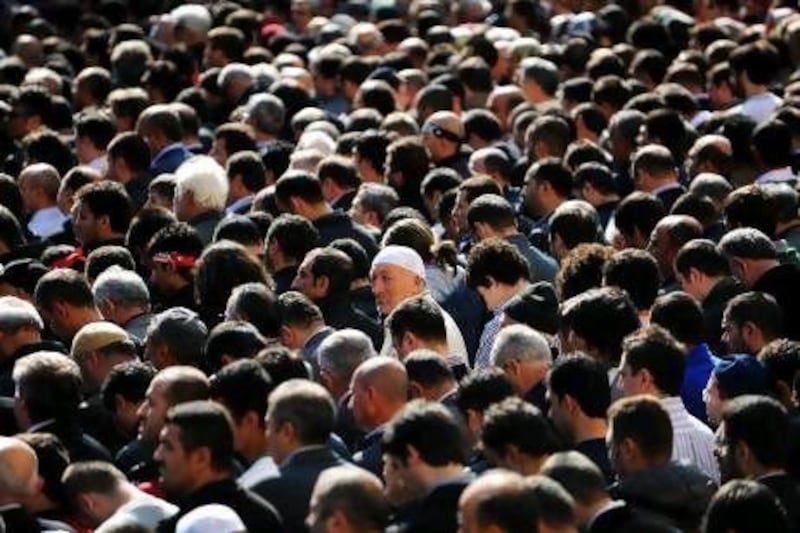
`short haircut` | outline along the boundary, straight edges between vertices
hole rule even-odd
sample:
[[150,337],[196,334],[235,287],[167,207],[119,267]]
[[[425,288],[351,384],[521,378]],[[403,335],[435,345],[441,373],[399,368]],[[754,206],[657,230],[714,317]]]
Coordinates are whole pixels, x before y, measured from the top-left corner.
[[496,282],[507,285],[514,285],[522,281],[529,280],[530,274],[528,262],[515,246],[502,239],[488,239],[475,245],[469,253],[467,269],[467,285],[472,288],[481,287],[487,287],[491,285],[490,277]]
[[557,481],[542,475],[535,475],[527,478],[526,483],[530,485],[540,510],[540,522],[556,530],[566,527],[572,527],[576,521],[575,510],[574,512],[575,503],[572,497]]
[[103,405],[110,413],[116,413],[116,404],[118,396],[133,404],[139,404],[145,397],[150,383],[156,374],[156,370],[149,364],[136,360],[124,362],[113,367],[103,383],[101,390]]
[[439,404],[421,401],[413,401],[406,405],[387,425],[382,438],[382,446],[385,453],[406,463],[409,456],[409,447],[414,447],[423,462],[432,467],[439,467],[454,464],[465,464],[465,452],[462,441],[462,431],[458,422],[447,408]]
[[266,171],[260,155],[257,152],[244,150],[231,155],[227,161],[226,171],[229,178],[237,176],[241,176],[242,183],[250,192],[255,193],[262,189],[266,184]]
[[578,503],[589,506],[606,494],[606,481],[602,472],[596,464],[584,454],[577,451],[565,451],[556,453],[549,457],[540,470],[540,474],[548,477],[558,482]]
[[321,310],[307,297],[301,293],[294,291],[289,291],[280,295],[278,299],[278,305],[280,318],[282,326],[291,327],[296,326],[305,328],[310,327],[313,323],[323,321],[323,316]]
[[[187,256],[196,260],[201,254],[203,250],[203,243],[195,229],[187,223],[175,223],[167,226],[156,232],[150,241],[148,247],[147,254],[151,259],[158,254],[177,254]],[[183,274],[188,280],[193,278],[192,266],[183,267],[178,269],[178,272]]]
[[123,234],[127,232],[133,213],[132,202],[126,190],[121,184],[111,181],[92,182],[84,186],[76,193],[75,202],[87,207],[95,217],[107,216],[112,232]]
[[614,403],[609,410],[609,427],[612,433],[613,441],[612,446],[618,446],[626,439],[630,439],[636,443],[642,456],[651,460],[667,460],[671,457],[673,445],[673,430],[669,414],[657,399],[647,395],[640,395],[621,399]]
[[561,309],[561,318],[562,330],[571,331],[584,340],[589,347],[598,351],[601,358],[608,359],[608,364],[616,365],[620,358],[622,341],[624,337],[639,328],[640,322],[635,308],[629,297],[622,290],[609,288],[591,290],[570,299],[563,303]]
[[767,189],[757,184],[752,184],[735,189],[727,196],[724,206],[724,212],[729,228],[753,228],[761,231],[768,236],[772,236],[775,231],[777,219],[777,212],[772,198]]
[[206,341],[205,350],[205,359],[210,369],[215,370],[222,367],[222,356],[227,355],[236,359],[245,359],[254,357],[266,345],[266,341],[252,323],[243,321],[226,321],[218,324],[211,330]]
[[348,237],[334,240],[328,246],[343,252],[350,258],[353,268],[353,279],[356,280],[369,277],[370,266],[370,261],[364,247],[354,239]]
[[569,198],[572,193],[573,187],[573,178],[571,173],[558,158],[546,158],[536,162],[530,167],[525,176],[526,183],[532,180],[548,183],[559,196],[563,198]]
[[205,325],[194,311],[181,307],[173,307],[154,316],[148,326],[146,335],[147,343],[154,343],[158,345],[165,345],[168,349],[170,354],[179,364],[196,366],[202,364],[205,345],[208,332]]
[[355,165],[351,159],[340,156],[329,156],[322,160],[318,166],[316,173],[318,178],[321,183],[330,178],[337,186],[346,190],[357,189],[362,182],[357,172]]
[[624,198],[617,207],[615,214],[615,224],[622,235],[629,239],[633,237],[636,229],[645,240],[651,234],[659,220],[667,214],[666,210],[662,202],[654,195],[639,191],[635,191]]
[[777,259],[777,251],[775,245],[769,237],[757,229],[753,228],[739,228],[726,233],[719,242],[718,249],[726,256],[730,258],[735,258],[755,260],[773,259]]
[[180,199],[187,193],[191,193],[194,202],[198,205],[210,210],[223,211],[226,205],[229,189],[228,177],[225,171],[213,158],[206,156],[195,156],[183,163],[176,171],[176,181],[175,198]]
[[758,85],[769,85],[777,74],[781,66],[781,61],[779,53],[773,45],[765,40],[761,40],[742,45],[732,50],[728,58],[728,63],[735,74],[746,74],[751,83]]
[[273,384],[277,385],[285,382],[291,379],[300,379],[307,380],[311,379],[310,370],[309,365],[298,355],[281,345],[271,345],[264,349],[256,356],[256,360],[267,372],[273,380]]
[[715,277],[722,276],[726,276],[730,274],[730,269],[725,257],[718,249],[714,242],[706,239],[696,239],[690,241],[683,245],[676,255],[674,263],[676,270],[683,276],[688,276],[692,267],[705,275]]
[[[233,214],[224,218],[218,222],[214,231],[212,239],[214,243],[221,241],[226,240],[235,242],[244,246],[257,246],[263,244],[263,237],[257,223],[247,215]],[[268,217],[267,213],[262,213]]]
[[476,519],[481,526],[487,528],[494,525],[496,529],[511,533],[518,533],[536,531],[536,525],[541,517],[540,502],[533,487],[523,478],[517,474],[507,471],[497,470],[483,474],[476,483],[481,484],[485,483],[490,484],[494,490],[488,491],[480,497],[476,504],[475,511]]
[[135,261],[131,252],[126,247],[114,245],[105,245],[91,251],[87,256],[84,271],[86,278],[91,282],[95,281],[100,275],[112,266],[117,266],[128,271],[133,271],[136,267]]
[[786,339],[776,339],[762,348],[758,355],[758,359],[764,364],[769,374],[773,392],[778,393],[779,387],[779,383],[791,390],[796,376],[800,370],[800,342]]
[[647,370],[652,375],[655,386],[662,392],[669,396],[679,396],[682,384],[686,365],[686,349],[665,329],[656,325],[651,325],[643,328],[625,338],[623,342],[623,351],[626,363],[635,374],[642,370]]
[[705,332],[703,311],[699,303],[686,293],[676,291],[662,296],[657,299],[652,307],[650,320],[652,324],[659,325],[671,333],[679,342],[689,346],[696,346],[705,341]]
[[155,130],[161,132],[170,142],[181,142],[183,135],[180,120],[176,111],[173,107],[167,104],[155,104],[145,109],[138,118],[138,125],[137,129]]
[[342,379],[350,379],[359,365],[369,358],[377,355],[371,341],[367,335],[359,330],[347,328],[333,332],[320,345],[318,349],[318,361],[320,369],[330,372]]
[[498,333],[491,351],[491,361],[494,366],[503,367],[508,362],[514,360],[522,362],[539,362],[547,364],[552,363],[552,353],[546,339],[537,331],[523,324],[515,324],[504,328]]
[[81,388],[83,383],[79,367],[71,358],[57,352],[39,351],[21,358],[15,362],[12,377],[20,397],[25,403],[32,424],[53,418],[60,422],[73,420],[78,415],[78,406],[81,400]]
[[382,224],[390,211],[399,205],[399,197],[396,191],[392,187],[383,184],[367,182],[360,185],[357,193],[356,198],[362,210],[376,213],[378,217],[378,221]]
[[[234,362],[221,369],[211,378],[210,393],[211,398],[223,404],[236,422],[240,422],[249,412],[255,412],[259,422],[263,424],[267,409],[268,398],[274,387],[271,378],[260,364],[255,361],[247,359],[243,359]],[[244,395],[242,391],[248,391]]]
[[309,251],[316,247],[320,235],[308,219],[298,215],[283,214],[274,220],[266,236],[266,243],[277,242],[283,254],[296,261],[301,261]]
[[321,183],[314,175],[303,171],[295,170],[286,173],[277,180],[275,187],[275,195],[279,202],[285,206],[290,206],[290,198],[299,198],[306,202],[313,204],[318,204],[324,202]]
[[512,228],[516,226],[516,216],[512,205],[504,197],[494,194],[485,194],[476,199],[470,205],[467,214],[467,219],[470,227],[474,228],[477,223],[484,223],[489,225],[492,229],[497,230],[508,228]]
[[419,296],[402,301],[391,313],[387,319],[388,329],[392,337],[399,340],[407,333],[411,333],[422,340],[430,342],[447,342],[447,333],[443,310],[433,299],[427,296]]
[[493,404],[515,395],[513,387],[502,369],[495,367],[477,369],[463,378],[459,384],[459,391],[455,402],[462,414],[466,415],[468,410],[473,410],[482,413]]
[[37,310],[30,302],[13,296],[0,297],[0,332],[7,333],[13,333],[24,327],[29,327],[40,331],[44,329],[44,323]]
[[735,398],[726,403],[722,415],[722,421],[725,425],[725,436],[729,445],[733,450],[738,443],[746,444],[757,461],[765,468],[784,468],[790,452],[789,441],[786,437],[790,431],[790,418],[785,408],[777,401],[766,396],[744,395]]
[[455,377],[450,367],[445,359],[439,354],[430,350],[420,349],[413,352],[406,357],[403,362],[407,372],[409,382],[415,382],[425,387],[432,387],[455,382]]
[[250,122],[255,129],[261,132],[274,135],[279,134],[284,125],[285,121],[286,109],[283,101],[273,94],[265,93],[253,95],[248,101],[247,106],[247,115]]
[[316,248],[307,254],[306,260],[310,261],[310,269],[311,273],[314,278],[326,277],[328,281],[327,298],[343,297],[347,297],[350,291],[350,286],[353,279],[353,266],[349,256],[340,250],[330,247]]
[[146,284],[139,274],[133,271],[124,269],[115,265],[108,268],[99,275],[93,284],[92,291],[96,303],[107,301],[126,310],[137,307],[149,309],[150,301],[150,295]]
[[92,113],[79,118],[75,126],[76,138],[86,138],[99,150],[105,150],[115,135],[116,129],[113,122],[109,117],[96,113]]
[[618,287],[626,292],[638,310],[643,311],[651,308],[658,294],[660,279],[658,265],[654,257],[646,251],[637,249],[624,249],[614,254],[605,264],[603,270],[604,285]]
[[319,475],[313,492],[317,497],[317,508],[316,512],[320,519],[324,520],[337,511],[342,512],[355,529],[360,531],[375,530],[382,530],[389,524],[390,506],[382,490],[383,486],[381,481],[373,474],[363,469],[350,466],[337,466],[325,470]]
[[558,70],[555,64],[548,60],[536,57],[528,57],[523,60],[520,66],[522,76],[525,81],[530,80],[535,82],[547,95],[555,95],[559,84],[559,79]]
[[89,285],[81,274],[71,269],[60,268],[50,271],[41,278],[37,284],[34,295],[36,307],[45,311],[52,309],[52,305],[57,302],[63,302],[76,307],[87,308],[94,308],[94,299]]
[[79,495],[93,493],[108,496],[115,495],[121,486],[127,482],[124,474],[112,464],[102,461],[83,461],[73,463],[65,470],[62,479],[64,494],[69,502],[75,502]]
[[233,423],[229,414],[223,407],[209,401],[200,400],[183,403],[171,408],[166,415],[165,425],[173,425],[180,429],[180,442],[186,452],[192,452],[204,447],[209,449],[212,468],[222,472],[229,471],[233,468],[234,448],[234,436]]
[[327,443],[336,423],[336,406],[329,393],[320,385],[303,379],[291,379],[279,385],[270,395],[267,416],[269,423],[274,423],[278,428],[287,423],[292,424],[298,440],[304,445],[319,445]]
[[736,479],[725,484],[718,490],[709,503],[704,520],[703,529],[706,533],[726,533],[731,531],[744,532],[772,531],[777,532],[789,532],[791,528],[786,511],[775,493],[765,485],[757,481],[745,479]]
[[779,337],[784,327],[784,312],[773,296],[765,293],[751,291],[736,296],[728,301],[723,316],[723,323],[730,322],[740,328],[749,322],[755,325],[768,340]]
[[548,383],[550,393],[562,398],[568,394],[576,402],[587,417],[604,419],[611,402],[611,393],[607,370],[602,363],[583,354],[576,354],[563,356],[558,358],[549,374]]
[[568,200],[557,207],[550,217],[549,233],[552,242],[555,236],[559,237],[565,247],[569,250],[582,243],[593,243],[598,241],[600,234],[600,222],[598,214],[594,207],[582,200]]
[[501,456],[505,456],[507,447],[514,446],[522,453],[531,456],[538,457],[559,451],[560,444],[555,433],[544,414],[536,407],[518,398],[509,398],[489,407],[485,412],[481,434],[481,443],[483,447]]
[[252,282],[243,284],[233,289],[226,305],[226,317],[234,317],[248,322],[254,325],[266,339],[278,337],[280,333],[280,318],[278,312],[277,298],[274,292],[263,283]]

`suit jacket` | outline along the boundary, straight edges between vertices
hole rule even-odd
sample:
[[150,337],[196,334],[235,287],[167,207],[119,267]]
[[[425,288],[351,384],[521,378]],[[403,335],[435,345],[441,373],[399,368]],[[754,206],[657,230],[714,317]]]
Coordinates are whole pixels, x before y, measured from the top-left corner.
[[163,173],[174,173],[183,162],[195,155],[182,144],[177,143],[170,146],[166,147],[153,158],[150,164],[150,174],[155,177]]
[[271,533],[284,531],[284,527],[280,516],[273,506],[262,498],[254,493],[241,487],[235,480],[231,478],[206,485],[187,497],[180,504],[180,510],[175,516],[161,522],[157,528],[158,533],[174,533],[178,520],[194,509],[209,504],[221,504],[230,507],[241,519],[248,532],[266,532]]
[[797,531],[800,526],[800,488],[795,480],[786,473],[778,473],[764,476],[758,479],[760,483],[768,487],[777,497],[786,511],[790,526],[790,531]]
[[353,460],[355,464],[369,471],[383,479],[382,439],[385,426],[380,426],[367,434],[362,440],[361,444],[356,452],[353,456]]
[[112,462],[112,456],[106,447],[87,434],[83,432],[78,422],[65,422],[53,420],[44,423],[35,429],[34,433],[50,433],[58,437],[67,450],[72,462],[97,460],[108,462]]
[[587,529],[587,533],[633,533],[641,531],[646,531],[650,533],[657,533],[678,532],[679,530],[668,525],[667,523],[659,521],[655,518],[647,516],[628,505],[624,504],[603,510],[598,514],[594,518]]
[[370,262],[378,251],[378,246],[372,234],[363,227],[357,224],[350,218],[348,214],[342,211],[333,211],[314,220],[313,224],[319,233],[319,246],[326,246],[337,239],[344,238],[352,238],[364,247]]
[[678,198],[686,192],[685,188],[676,182],[676,186],[663,189],[655,194],[662,202],[668,213]]
[[318,477],[325,469],[348,464],[340,458],[327,446],[315,446],[299,450],[290,456],[279,468],[279,475],[263,481],[252,488],[254,492],[269,502],[276,508],[283,518],[285,527],[288,531],[297,532],[307,531],[305,524],[305,519],[308,514],[311,494]]
[[721,340],[722,334],[721,323],[724,310],[730,300],[734,297],[746,291],[746,289],[739,280],[733,277],[725,277],[715,284],[702,303],[706,335],[710,347],[713,353],[726,353]]
[[783,312],[783,327],[785,336],[793,340],[800,340],[800,329],[798,325],[800,318],[800,267],[790,264],[782,264],[771,269],[762,275],[753,286],[752,290],[766,293],[772,295],[780,306]]
[[406,523],[398,528],[407,533],[456,533],[458,529],[457,513],[458,509],[458,502],[462,492],[474,477],[468,474],[455,479],[447,481],[435,487],[415,505],[406,519]]

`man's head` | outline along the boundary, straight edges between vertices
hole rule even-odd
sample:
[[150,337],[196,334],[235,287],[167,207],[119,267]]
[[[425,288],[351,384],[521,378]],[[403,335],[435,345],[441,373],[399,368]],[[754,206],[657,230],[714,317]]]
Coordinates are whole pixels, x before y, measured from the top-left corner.
[[268,407],[265,420],[266,426],[267,444],[270,456],[279,464],[283,463],[287,457],[297,450],[305,447],[326,445],[336,422],[336,409],[334,401],[329,392],[322,386],[306,380],[292,379],[281,384],[270,394]]
[[72,215],[72,220],[76,238],[85,248],[110,239],[123,237],[127,231],[133,213],[131,200],[123,186],[117,182],[107,181],[102,181],[84,185],[76,194]]
[[166,310],[154,316],[149,324],[145,340],[145,346],[144,359],[150,361],[157,369],[162,369],[172,365],[193,365],[197,366],[201,364],[208,333],[207,328],[195,312],[183,307],[175,307]]
[[676,182],[678,178],[678,170],[673,155],[666,146],[655,144],[649,144],[637,150],[633,157],[631,171],[632,176],[638,189],[645,192],[653,192],[666,183]]
[[559,357],[548,377],[548,391],[550,403],[549,415],[558,431],[572,442],[576,442],[580,432],[591,422],[604,420],[611,401],[611,392],[606,369],[603,364],[582,354]]
[[459,410],[464,419],[468,431],[470,442],[475,443],[479,437],[483,423],[483,417],[486,410],[493,404],[515,395],[514,389],[503,371],[498,368],[493,367],[482,369],[478,369],[464,377],[459,384],[459,390],[456,401]]
[[566,451],[551,455],[545,462],[540,470],[540,474],[556,481],[573,497],[580,525],[585,526],[591,521],[594,516],[597,505],[609,500],[605,478],[599,467],[585,455],[576,451]]
[[137,133],[145,140],[150,148],[151,155],[155,156],[169,145],[182,142],[183,134],[180,119],[176,110],[169,104],[158,104],[149,107],[140,114],[136,126]]
[[226,410],[221,406],[209,401],[193,401],[171,408],[166,416],[164,426],[159,435],[158,446],[153,457],[161,466],[162,485],[167,492],[178,497],[185,497],[202,487],[212,482],[229,477],[233,468],[234,450],[234,439],[233,424]]
[[648,244],[648,250],[657,261],[662,279],[669,280],[673,274],[673,263],[678,252],[683,245],[692,240],[701,238],[703,234],[703,229],[700,223],[694,218],[687,215],[668,215],[660,220],[652,231]]
[[99,313],[95,306],[93,297],[90,287],[82,275],[72,269],[55,269],[42,277],[37,284],[34,296],[36,306],[47,324],[54,333],[64,340],[70,340],[81,327],[90,322],[101,319]]
[[790,531],[790,525],[784,508],[774,492],[764,484],[753,480],[736,479],[724,484],[717,492],[709,503],[704,522],[704,530],[708,533],[724,533],[732,531]]
[[301,262],[296,275],[292,283],[292,289],[301,292],[314,302],[328,301],[338,298],[346,298],[350,290],[350,285],[352,281],[353,267],[352,261],[346,253],[331,247],[324,247],[311,250]]
[[552,352],[546,340],[540,333],[525,325],[515,324],[502,329],[497,335],[491,353],[491,359],[493,366],[503,369],[518,394],[523,395],[529,391],[535,386],[543,382],[552,363]]
[[471,203],[466,214],[466,220],[470,231],[479,241],[494,236],[501,236],[510,232],[516,231],[517,224],[514,208],[503,196],[496,194],[484,194]]
[[13,379],[16,388],[15,399],[15,413],[19,427],[26,429],[37,423],[52,419],[61,422],[73,422],[78,415],[78,409],[81,399],[81,392],[83,383],[78,365],[68,357],[57,352],[39,351],[17,360],[14,366]]
[[558,67],[550,61],[542,58],[534,57],[524,58],[517,73],[517,77],[522,86],[527,101],[536,104],[555,98],[559,83]]
[[176,217],[181,221],[190,221],[199,215],[210,212],[221,213],[224,209],[228,201],[229,185],[227,175],[224,168],[218,163],[208,156],[197,156],[183,163],[176,172],[176,187],[173,203],[173,207]]
[[57,196],[61,179],[57,169],[48,163],[35,163],[24,168],[20,174],[18,180],[19,191],[22,197],[23,207],[25,212],[32,215],[38,210],[56,205]]
[[280,330],[281,343],[289,349],[296,350],[302,348],[308,338],[315,332],[326,325],[320,308],[307,297],[297,291],[288,291],[280,296],[278,300],[278,306],[281,325]]
[[412,352],[405,358],[404,363],[408,375],[409,385],[409,398],[414,399],[423,399],[429,401],[439,401],[443,397],[457,389],[457,383],[454,375],[446,360],[439,353],[424,349],[420,349]]
[[99,275],[93,284],[92,291],[96,305],[105,318],[115,323],[123,325],[133,317],[150,311],[150,295],[147,286],[142,278],[135,272],[116,266],[112,266]]
[[275,195],[278,208],[283,212],[305,216],[318,209],[325,204],[321,183],[313,174],[299,170],[292,170],[283,174],[276,182]]
[[80,366],[82,376],[87,386],[94,390],[99,389],[113,367],[124,362],[135,360],[137,356],[136,345],[127,332],[119,326],[111,322],[99,321],[87,324],[79,330],[73,339],[70,356]]
[[379,478],[365,470],[347,465],[324,470],[317,479],[310,499],[309,512],[306,523],[312,533],[360,532],[369,533],[381,531],[389,524],[390,508],[389,503],[383,492],[383,484]]
[[519,290],[520,285],[529,281],[530,273],[528,262],[515,246],[505,240],[493,238],[481,242],[472,248],[469,255],[467,269],[467,285],[479,293],[489,310],[493,311],[504,303]]
[[393,344],[400,358],[403,359],[414,350],[425,348],[446,354],[447,348],[447,334],[443,311],[432,298],[425,296],[416,296],[407,299],[400,303],[391,313],[386,320]]
[[122,363],[112,368],[102,385],[101,390],[103,405],[112,416],[115,425],[122,434],[132,439],[137,435],[140,420],[138,412],[140,405],[144,400],[150,383],[157,372],[149,365],[137,360]]
[[686,365],[686,350],[666,329],[653,325],[641,329],[625,338],[623,342],[623,353],[620,365],[621,384],[625,397],[641,394],[650,394],[660,397],[679,396]]
[[403,365],[399,360],[388,357],[379,356],[367,359],[356,370],[353,375],[351,388],[352,396],[350,400],[356,424],[366,431],[370,431],[388,422],[406,402],[408,387],[408,379],[406,371]]
[[412,249],[404,246],[390,245],[383,248],[373,259],[370,275],[378,309],[382,315],[387,316],[405,299],[422,293],[425,288],[425,266],[421,257]]
[[361,364],[368,359],[377,355],[371,341],[367,335],[360,330],[352,329],[343,329],[334,332],[325,339],[320,345],[317,352],[320,378],[320,382],[337,401],[348,391],[352,380],[352,375]]
[[139,417],[139,438],[149,443],[155,443],[164,425],[168,409],[176,405],[188,402],[207,399],[209,394],[209,382],[207,377],[199,370],[193,367],[183,366],[173,366],[160,371],[152,380],[147,389],[144,402],[140,405],[137,413]]
[[723,236],[718,245],[718,249],[727,259],[731,272],[747,286],[752,287],[758,280],[763,273],[765,267],[777,265],[777,250],[772,240],[763,232],[754,228],[739,228],[728,232]]
[[34,306],[30,303],[14,296],[0,297],[0,361],[11,357],[20,347],[37,342],[41,339],[41,332],[44,328],[44,322]]
[[725,257],[717,248],[713,241],[702,239],[693,239],[682,246],[675,257],[674,264],[675,277],[684,292],[701,302],[705,299],[713,287],[721,278],[730,274],[729,266]]
[[82,518],[92,527],[97,527],[111,517],[125,501],[122,489],[128,483],[123,473],[110,463],[98,461],[74,462],[64,471],[62,482],[66,498],[74,507]]
[[38,475],[38,462],[36,454],[30,445],[17,438],[1,436],[0,441],[0,500],[4,504],[19,503],[35,495],[39,490],[41,481]]
[[525,176],[525,197],[524,202],[534,216],[547,216],[559,205],[570,197],[573,187],[573,180],[571,172],[563,165],[559,159],[549,157],[538,161],[530,167]]
[[191,283],[194,278],[193,270],[196,262],[203,250],[203,244],[195,229],[185,223],[179,223],[170,225],[159,230],[152,238],[148,246],[147,255],[152,265],[150,281],[157,289],[166,295],[171,295]]
[[668,414],[659,401],[651,396],[641,395],[625,398],[614,403],[609,410],[609,424],[606,439],[612,466],[619,476],[624,477],[657,466],[668,464],[672,453],[673,428]]
[[781,335],[784,319],[782,309],[772,296],[762,292],[747,292],[732,298],[728,303],[722,316],[722,340],[726,345],[729,353],[746,353],[755,355],[767,344]]
[[299,265],[308,252],[316,246],[319,236],[317,231],[311,222],[304,217],[299,215],[284,214],[273,221],[266,235],[265,242],[267,264],[271,272],[276,272],[290,266]]
[[357,223],[370,227],[380,229],[383,225],[386,217],[391,210],[398,206],[399,202],[399,197],[396,191],[390,186],[379,183],[368,182],[360,185],[352,203],[349,213],[350,217]]
[[433,161],[440,161],[457,153],[461,144],[464,140],[465,134],[464,127],[458,115],[450,111],[437,111],[428,117],[422,126],[423,142]]
[[709,422],[714,428],[720,424],[723,410],[730,401],[737,397],[750,394],[755,395],[766,395],[768,391],[768,372],[763,363],[751,355],[743,354],[737,354],[728,359],[723,359],[716,363],[703,392],[703,397]]
[[516,473],[498,469],[487,472],[474,481],[462,492],[459,502],[459,518],[460,530],[464,533],[513,532],[520,531],[536,531],[540,516],[539,501],[532,486],[520,475]]

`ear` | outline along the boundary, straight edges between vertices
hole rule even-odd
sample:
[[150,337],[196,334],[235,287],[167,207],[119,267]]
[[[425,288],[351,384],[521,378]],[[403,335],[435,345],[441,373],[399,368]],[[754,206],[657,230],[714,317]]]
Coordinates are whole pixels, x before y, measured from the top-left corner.
[[212,454],[210,448],[206,446],[200,446],[187,454],[190,463],[196,467],[206,468],[212,464]]
[[644,368],[636,373],[636,379],[638,379],[642,388],[647,389],[652,389],[656,388],[655,380],[651,372]]
[[221,366],[224,367],[230,364],[236,360],[236,359],[232,357],[228,354],[223,354],[221,357]]
[[424,390],[420,384],[414,381],[410,382],[408,387],[409,391],[409,397],[412,399],[424,398],[423,397]]
[[638,454],[638,449],[636,443],[630,438],[625,438],[620,444],[618,448],[620,457],[624,459],[627,462],[629,462],[635,458]]
[[130,402],[120,394],[114,394],[114,409],[116,414],[120,413],[126,409]]
[[302,211],[304,207],[305,203],[298,197],[289,197],[289,205],[291,212],[296,214]]
[[321,276],[314,279],[314,285],[327,294],[329,287],[330,283],[330,279],[326,276]]
[[62,301],[55,301],[52,305],[52,314],[63,320],[70,315],[69,309],[69,305]]
[[282,343],[287,346],[291,346],[295,344],[296,339],[296,335],[293,329],[285,325],[280,327],[280,335]]
[[367,225],[377,227],[381,227],[381,223],[377,213],[373,211],[364,211],[364,219]]
[[94,498],[87,493],[82,493],[77,495],[77,500],[78,508],[86,514],[90,515],[94,514],[95,507],[95,502]]

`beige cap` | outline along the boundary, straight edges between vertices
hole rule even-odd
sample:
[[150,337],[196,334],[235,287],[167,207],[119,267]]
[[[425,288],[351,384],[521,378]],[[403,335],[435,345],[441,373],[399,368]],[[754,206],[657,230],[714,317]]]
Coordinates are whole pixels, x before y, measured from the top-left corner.
[[130,336],[124,329],[113,323],[105,321],[89,323],[80,329],[73,340],[71,350],[71,357],[75,360],[90,352],[104,348],[112,344],[122,342],[132,342]]
[[450,111],[438,111],[429,116],[424,123],[422,130],[423,133],[430,133],[437,136],[437,129],[443,131],[457,139],[463,139],[465,136],[465,128],[458,115]]

